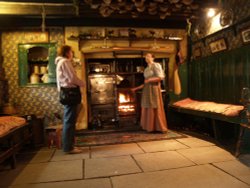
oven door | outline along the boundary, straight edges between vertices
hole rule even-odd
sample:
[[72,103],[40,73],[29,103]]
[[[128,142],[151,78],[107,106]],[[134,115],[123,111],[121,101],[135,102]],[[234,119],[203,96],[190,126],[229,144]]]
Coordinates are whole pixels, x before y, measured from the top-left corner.
[[91,104],[108,104],[115,103],[115,76],[111,75],[91,75],[88,80],[89,80],[89,90]]

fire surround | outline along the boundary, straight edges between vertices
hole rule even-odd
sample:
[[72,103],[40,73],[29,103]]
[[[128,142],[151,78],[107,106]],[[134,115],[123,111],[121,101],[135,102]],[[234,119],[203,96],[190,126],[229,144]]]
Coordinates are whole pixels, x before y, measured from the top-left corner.
[[[88,119],[89,127],[91,127],[92,122],[97,119],[101,121],[103,128],[110,127],[116,128],[131,127],[138,128],[138,124],[140,117],[140,110],[141,93],[132,93],[129,89],[144,83],[143,70],[146,66],[146,63],[144,59],[144,55],[146,52],[140,50],[131,52],[125,51],[113,52],[111,56],[106,54],[105,55],[96,53],[95,52],[93,57],[85,56],[86,74],[86,80],[88,80],[88,85],[87,89],[88,97]],[[165,57],[161,56],[155,60],[160,63],[161,63],[166,75],[166,80],[163,81],[163,90],[166,91],[168,87],[168,59],[165,53]]]

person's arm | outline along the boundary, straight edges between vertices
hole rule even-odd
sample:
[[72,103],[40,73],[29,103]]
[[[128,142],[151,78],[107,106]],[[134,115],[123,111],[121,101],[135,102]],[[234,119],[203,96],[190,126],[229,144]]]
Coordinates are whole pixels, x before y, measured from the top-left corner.
[[144,84],[141,85],[130,89],[133,93],[134,92],[143,88],[144,86]]
[[163,79],[160,77],[150,77],[152,78],[145,79],[144,83],[154,83],[159,82]]

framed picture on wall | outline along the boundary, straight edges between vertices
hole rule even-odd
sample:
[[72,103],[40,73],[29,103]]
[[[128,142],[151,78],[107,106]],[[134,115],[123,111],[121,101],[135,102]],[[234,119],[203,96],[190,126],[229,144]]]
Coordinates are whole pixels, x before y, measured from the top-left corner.
[[219,51],[227,50],[227,46],[226,42],[224,38],[220,38],[222,39],[219,39],[210,43],[209,46],[212,53],[221,52]]
[[242,31],[241,33],[242,39],[244,43],[249,43],[250,41],[250,28],[247,29]]

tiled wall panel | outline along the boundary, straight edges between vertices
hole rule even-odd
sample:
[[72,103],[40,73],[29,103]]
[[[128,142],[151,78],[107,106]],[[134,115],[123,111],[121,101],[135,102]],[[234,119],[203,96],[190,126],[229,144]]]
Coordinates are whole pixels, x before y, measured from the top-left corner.
[[[17,105],[18,109],[21,114],[34,114],[40,116],[49,115],[56,112],[62,114],[62,105],[58,101],[58,95],[56,87],[49,86],[29,87],[20,87],[18,84],[18,43],[25,43],[40,42],[30,38],[25,37],[27,31],[18,31],[14,32],[2,32],[2,48],[3,62],[3,66],[5,70],[5,78],[8,82],[8,88],[9,100],[10,103]],[[64,33],[63,28],[53,28],[49,30],[49,42],[55,42],[59,45],[63,44],[64,37]]]

